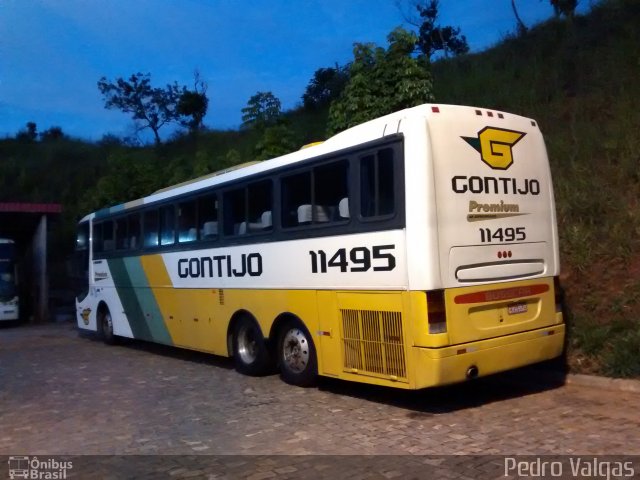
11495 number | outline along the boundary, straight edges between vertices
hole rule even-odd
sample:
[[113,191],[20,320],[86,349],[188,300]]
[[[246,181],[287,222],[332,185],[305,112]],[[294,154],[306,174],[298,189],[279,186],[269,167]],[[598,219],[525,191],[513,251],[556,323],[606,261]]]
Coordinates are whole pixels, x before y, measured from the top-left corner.
[[522,241],[526,240],[525,227],[515,227],[517,228],[508,227],[506,228],[498,228],[493,230],[488,228],[479,228],[482,243],[501,242],[505,242]]
[[340,248],[332,255],[323,250],[309,251],[311,259],[311,267],[312,273],[327,273],[328,268],[337,268],[342,272],[365,272],[370,270],[377,271],[390,271],[394,269],[396,265],[396,261],[395,257],[391,252],[395,249],[395,245],[380,245],[369,248],[367,247],[356,247],[349,250],[345,248]]

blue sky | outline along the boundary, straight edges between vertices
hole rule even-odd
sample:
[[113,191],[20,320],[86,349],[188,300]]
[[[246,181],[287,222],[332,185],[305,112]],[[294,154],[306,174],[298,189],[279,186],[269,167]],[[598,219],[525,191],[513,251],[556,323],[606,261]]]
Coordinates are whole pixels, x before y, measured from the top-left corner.
[[[95,140],[107,133],[123,136],[132,134],[132,123],[125,113],[105,110],[96,83],[100,77],[126,77],[135,72],[151,73],[152,84],[161,86],[174,81],[191,87],[195,68],[207,84],[210,104],[205,123],[210,128],[236,128],[241,122],[241,109],[256,91],[272,91],[287,109],[296,105],[316,69],[351,61],[353,42],[372,42],[386,46],[385,36],[397,25],[406,25],[397,4],[406,0],[0,0],[0,137],[13,135],[29,121],[36,122],[40,131],[58,125],[69,135]],[[440,0],[440,23],[460,26],[474,52],[484,49],[514,30],[515,23],[510,0]],[[517,0],[519,12],[525,23],[530,25],[550,17],[553,13],[548,0]],[[581,0],[583,9],[590,0]]]

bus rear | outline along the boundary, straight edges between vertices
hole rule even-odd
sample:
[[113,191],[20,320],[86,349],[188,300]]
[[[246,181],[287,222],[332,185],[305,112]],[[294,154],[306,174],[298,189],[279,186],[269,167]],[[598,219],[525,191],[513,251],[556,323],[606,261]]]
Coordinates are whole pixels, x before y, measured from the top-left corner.
[[557,296],[557,277],[559,273],[558,242],[553,191],[545,145],[536,121],[511,114],[470,107],[446,106],[431,106],[426,119],[433,173],[433,192],[437,231],[437,259],[429,259],[439,263],[440,285],[427,293],[428,345],[421,355],[440,366],[417,380],[417,384],[434,384],[451,383],[557,357],[562,353],[565,330]]
[[15,246],[13,241],[8,239],[0,239],[0,321],[13,321],[19,319],[19,303],[15,271]]

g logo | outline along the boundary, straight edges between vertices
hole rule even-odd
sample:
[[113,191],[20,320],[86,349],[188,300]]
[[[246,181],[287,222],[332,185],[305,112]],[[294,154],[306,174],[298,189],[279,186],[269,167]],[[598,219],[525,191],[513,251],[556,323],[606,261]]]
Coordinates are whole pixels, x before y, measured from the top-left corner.
[[461,137],[470,145],[480,153],[482,161],[493,169],[502,170],[506,170],[512,165],[513,161],[512,147],[524,137],[526,133],[515,131],[492,127],[486,127],[478,132],[478,137]]
[[87,308],[86,308],[81,312],[81,316],[83,320],[85,325],[88,325],[89,323],[89,316],[91,312],[91,309]]

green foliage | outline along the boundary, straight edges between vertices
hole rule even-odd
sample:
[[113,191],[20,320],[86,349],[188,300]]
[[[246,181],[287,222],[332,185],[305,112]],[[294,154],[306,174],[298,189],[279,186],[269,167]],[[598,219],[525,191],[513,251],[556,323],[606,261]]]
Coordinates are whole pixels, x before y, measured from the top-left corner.
[[261,138],[256,145],[255,150],[255,160],[265,160],[289,153],[296,149],[296,143],[294,138],[294,134],[288,126],[283,122],[266,127]]
[[203,82],[200,78],[199,72],[196,71],[194,75],[194,90],[183,89],[178,101],[177,108],[177,113],[182,117],[179,123],[188,128],[191,133],[199,131],[203,126],[203,120],[208,110],[209,100],[206,94],[207,88],[207,84]]
[[433,100],[431,78],[428,66],[423,57],[415,58],[412,55],[416,41],[416,35],[398,27],[387,36],[389,44],[387,50],[372,44],[356,43],[354,47],[354,59],[350,67],[349,80],[340,98],[334,101],[330,107],[328,131],[332,134],[371,119],[405,108],[418,105]]
[[242,115],[243,127],[249,127],[261,129],[273,124],[280,118],[282,113],[281,108],[281,101],[270,91],[268,92],[258,92],[249,99],[247,106],[242,109]]
[[321,68],[315,71],[313,77],[310,81],[302,97],[304,107],[307,109],[315,109],[327,106],[334,100],[338,98],[344,89],[349,79],[349,66],[341,67],[337,65],[335,67]]
[[[162,179],[163,173],[159,166],[159,162],[155,154],[151,151],[129,150],[119,150],[109,154],[107,161],[108,172],[98,180],[95,188],[88,192],[88,196],[85,200],[85,204],[90,211],[120,203],[147,195],[163,186]],[[168,168],[173,170],[176,163],[172,163]]]

